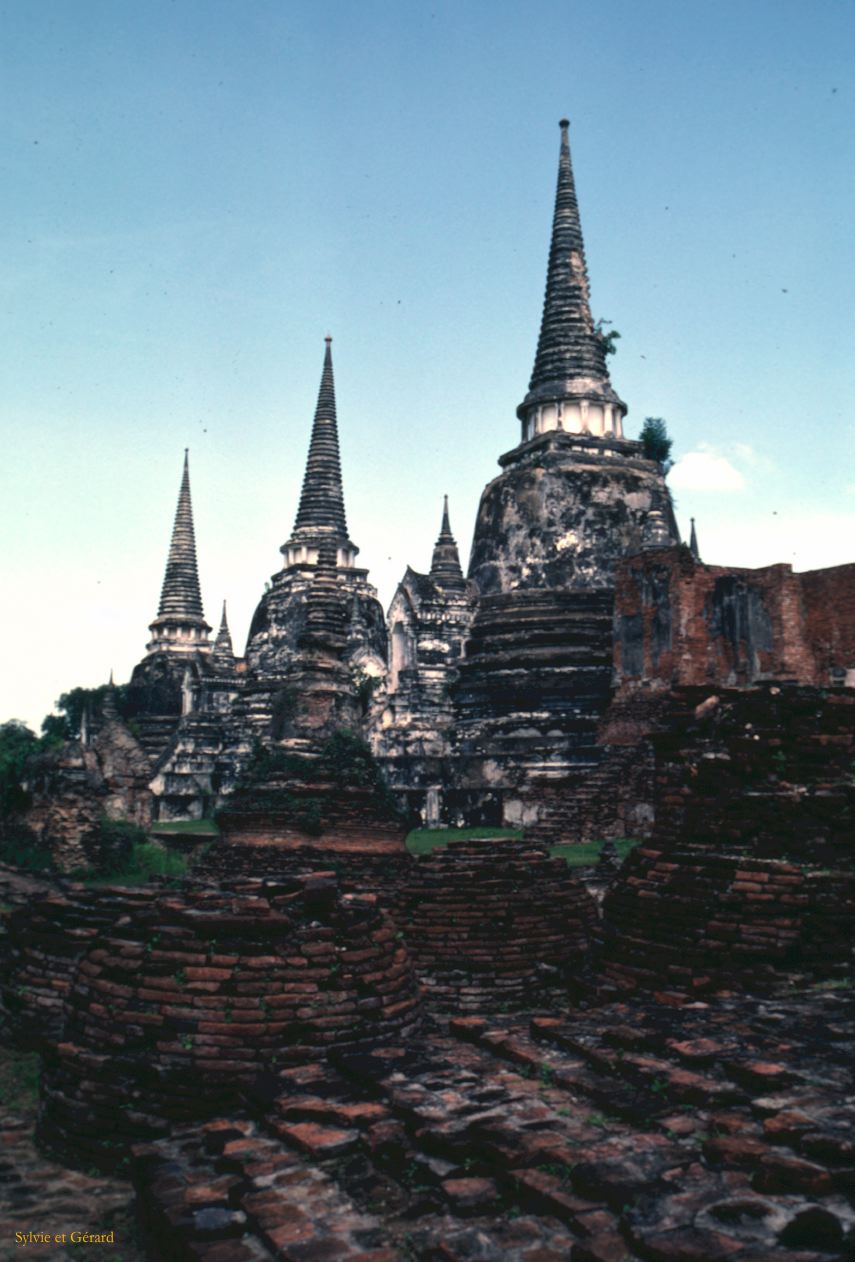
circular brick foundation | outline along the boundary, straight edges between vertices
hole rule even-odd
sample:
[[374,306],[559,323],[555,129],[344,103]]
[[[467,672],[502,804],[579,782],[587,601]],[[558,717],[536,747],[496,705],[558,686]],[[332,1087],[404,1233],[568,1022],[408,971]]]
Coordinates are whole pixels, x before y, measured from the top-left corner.
[[416,1026],[418,1007],[413,976],[404,945],[372,896],[339,896],[333,875],[317,873],[304,879],[236,882],[230,887],[196,887],[154,897],[149,904],[116,922],[82,958],[68,996],[63,1039],[46,1054],[39,1136],[44,1144],[75,1165],[113,1166],[133,1141],[167,1133],[172,1126],[233,1106],[242,1088],[288,1064],[325,1057],[333,1049],[361,1050],[404,1037]]
[[205,873],[208,878],[225,881],[248,877],[285,877],[302,876],[314,871],[322,870],[334,872],[342,892],[373,893],[387,900],[411,877],[416,861],[407,850],[394,853],[376,853],[364,851],[336,851],[304,846],[291,848],[275,845],[242,845],[219,842],[206,853],[203,860]]
[[582,962],[597,915],[593,899],[579,880],[571,876],[562,858],[551,859],[544,848],[513,839],[457,840],[419,860],[413,876],[401,895],[398,914],[425,997],[444,1010],[469,1012],[489,1010],[530,998],[540,981],[539,964],[565,968]]
[[22,1049],[40,1051],[49,1043],[59,1040],[65,1016],[64,1007],[80,958],[93,944],[98,935],[114,924],[117,919],[145,907],[157,893],[156,888],[141,890],[118,887],[88,888],[80,884],[64,884],[63,888],[43,893],[9,913],[5,921],[4,949],[0,974],[0,987],[5,1035],[10,1043]]

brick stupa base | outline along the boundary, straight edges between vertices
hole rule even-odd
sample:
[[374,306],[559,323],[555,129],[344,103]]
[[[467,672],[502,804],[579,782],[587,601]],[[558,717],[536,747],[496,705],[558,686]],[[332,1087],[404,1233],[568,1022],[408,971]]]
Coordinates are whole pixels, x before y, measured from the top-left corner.
[[357,786],[341,786],[330,783],[305,783],[296,781],[277,787],[277,797],[288,799],[286,805],[268,804],[266,793],[249,791],[237,794],[218,815],[221,836],[220,845],[248,847],[276,847],[290,851],[301,849],[306,851],[399,855],[405,852],[406,825],[378,809],[374,791]]
[[39,1139],[48,1149],[74,1165],[114,1168],[133,1142],[168,1133],[178,1123],[210,1117],[218,1110],[235,1106],[242,1090],[287,1065],[322,1059],[334,1051],[361,1051],[412,1034],[419,1015],[414,979],[404,945],[372,896],[340,896],[333,875],[318,873],[303,880],[237,882],[230,887],[189,887],[171,894],[152,894],[149,903],[107,930],[82,959],[67,1001],[63,1041],[49,1050],[43,1076]]
[[523,841],[500,838],[454,841],[418,861],[398,903],[396,917],[405,934],[424,995],[440,1008],[463,1012],[487,1011],[528,999],[541,983],[541,966],[563,967],[583,962],[596,916],[594,901],[582,883],[570,873],[562,859],[550,859],[545,848]]

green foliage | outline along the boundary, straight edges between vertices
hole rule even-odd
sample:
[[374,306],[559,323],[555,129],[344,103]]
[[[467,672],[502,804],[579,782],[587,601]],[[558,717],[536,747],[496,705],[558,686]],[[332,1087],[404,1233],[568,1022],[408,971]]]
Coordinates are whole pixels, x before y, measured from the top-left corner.
[[23,722],[13,719],[0,725],[0,814],[6,816],[25,809],[29,803],[29,798],[23,785],[26,770],[29,760],[40,751],[41,745],[39,739]]
[[205,834],[214,837],[219,836],[219,829],[214,819],[192,819],[188,820],[162,821],[152,826],[151,832],[155,834],[173,834],[180,835],[184,834],[199,835]]
[[610,1123],[604,1114],[597,1112],[592,1112],[587,1119],[588,1124],[602,1130],[609,1128]]
[[283,778],[301,781],[306,778],[307,768],[306,761],[278,747],[269,748],[256,740],[251,756],[236,783],[236,789],[246,789],[266,786],[271,780]]
[[42,845],[31,830],[22,825],[0,821],[0,861],[13,867],[32,872],[46,872],[54,869],[53,858],[50,850]]
[[645,457],[660,464],[666,474],[673,464],[670,455],[673,444],[673,440],[669,437],[665,421],[661,418],[646,417],[640,435]]
[[318,766],[321,778],[328,779],[342,786],[385,787],[380,768],[368,744],[357,733],[344,729],[335,733],[324,745]]
[[30,805],[30,795],[25,786],[28,771],[33,759],[43,750],[43,742],[20,720],[11,720],[0,725],[0,861],[30,871],[45,871],[53,866],[50,851],[40,845],[34,833],[22,821],[20,816]]
[[353,678],[361,714],[365,717],[369,712],[373,696],[380,682],[379,677],[368,673],[360,667],[353,669]]
[[[159,877],[175,882],[187,875],[188,858],[152,842],[136,840],[124,863],[108,873],[94,874],[90,872],[80,874],[87,884],[91,886],[110,884],[133,886],[145,884],[150,878]],[[134,838],[145,837],[143,832],[124,821],[113,821],[109,823],[124,825]]]
[[41,745],[43,749],[60,748],[64,743],[73,738],[74,734],[66,716],[62,714],[48,714],[43,720],[41,726]]
[[560,1179],[562,1183],[565,1187],[570,1184],[574,1167],[563,1163],[556,1162],[552,1163],[541,1163],[537,1168],[544,1173]]
[[311,834],[318,835],[324,830],[323,797],[304,797],[281,783],[289,781],[308,786],[332,783],[340,787],[359,787],[371,790],[373,808],[388,818],[398,818],[400,813],[394,798],[386,785],[379,765],[367,743],[353,731],[339,730],[327,741],[315,759],[296,756],[278,747],[269,748],[258,742],[236,785],[236,792],[247,793],[256,809],[275,811],[293,816],[296,826]]
[[[42,726],[43,733],[48,720],[65,717],[67,734],[66,739],[75,739],[79,737],[83,715],[85,711],[94,716],[100,715],[106,696],[111,685],[106,684],[93,688],[77,687],[61,695],[55,704],[60,716],[48,716]],[[129,685],[115,685],[114,690],[117,711],[121,717],[127,717],[130,709],[128,697]]]
[[607,357],[616,353],[616,342],[621,338],[621,334],[615,329],[610,328],[607,330],[606,326],[611,325],[612,321],[600,319],[596,323],[594,327],[594,333],[600,340],[604,353]]
[[146,844],[146,834],[140,827],[125,819],[112,819],[105,816],[99,820],[97,833],[91,840],[89,847],[90,854],[94,854],[99,875],[111,876],[125,871],[132,862],[135,849]]

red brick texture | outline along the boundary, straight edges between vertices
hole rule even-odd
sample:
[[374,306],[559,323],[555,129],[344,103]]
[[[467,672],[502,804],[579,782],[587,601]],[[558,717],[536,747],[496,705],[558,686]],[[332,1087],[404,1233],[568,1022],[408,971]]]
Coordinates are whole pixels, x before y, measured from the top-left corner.
[[845,682],[845,672],[855,666],[855,564],[794,575],[789,565],[777,565],[755,570],[704,565],[694,560],[686,547],[642,553],[623,562],[617,569],[615,613],[615,671],[618,684],[642,681],[672,687],[713,683],[741,687],[761,679],[793,680],[820,685]]

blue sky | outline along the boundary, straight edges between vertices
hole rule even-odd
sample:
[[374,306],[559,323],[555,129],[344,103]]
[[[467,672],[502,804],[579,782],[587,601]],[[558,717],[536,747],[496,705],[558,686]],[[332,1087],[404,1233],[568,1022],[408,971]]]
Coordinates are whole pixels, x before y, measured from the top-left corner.
[[333,340],[348,523],[386,606],[406,565],[427,568],[445,493],[465,560],[480,492],[518,436],[515,408],[526,391],[539,324],[558,150],[558,119],[567,114],[596,312],[622,333],[611,371],[634,435],[647,414],[666,418],[679,462],[670,476],[683,529],[695,515],[705,560],[728,565],[787,561],[802,569],[854,560],[855,482],[852,246],[855,8],[848,0],[701,0],[350,2],[238,0],[17,0],[0,4],[4,32],[0,54],[0,382],[2,549],[6,606],[1,645],[0,715],[38,722],[64,688],[129,676],[156,610],[185,445],[190,454],[200,573],[209,622],[226,596],[236,645],[242,650],[251,613],[293,524],[327,331]]

